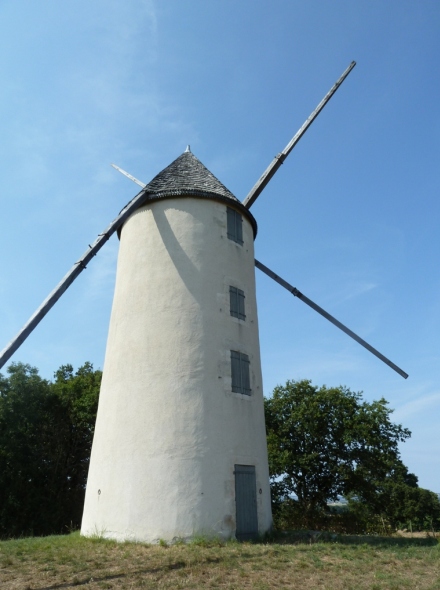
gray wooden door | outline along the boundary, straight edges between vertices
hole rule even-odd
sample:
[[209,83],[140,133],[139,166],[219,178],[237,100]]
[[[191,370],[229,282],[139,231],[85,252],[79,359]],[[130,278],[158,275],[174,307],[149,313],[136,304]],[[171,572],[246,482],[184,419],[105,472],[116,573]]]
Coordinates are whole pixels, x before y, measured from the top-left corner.
[[256,483],[255,466],[245,465],[235,465],[235,487],[236,509],[236,538],[239,540],[246,540],[258,537],[257,497],[256,492]]

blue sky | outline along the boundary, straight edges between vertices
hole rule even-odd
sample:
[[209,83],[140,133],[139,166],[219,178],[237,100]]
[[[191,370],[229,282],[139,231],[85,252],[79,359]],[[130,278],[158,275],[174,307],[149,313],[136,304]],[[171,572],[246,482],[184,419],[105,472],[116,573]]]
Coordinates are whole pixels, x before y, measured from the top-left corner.
[[[440,275],[439,268],[440,4],[435,1],[392,1],[196,0],[100,0],[76,2],[3,0],[0,5],[0,152],[1,198],[0,349],[8,342],[93,240],[137,191],[137,187],[110,167],[112,161],[146,183],[187,147],[239,198],[243,199],[275,154],[281,150],[352,60],[358,64],[252,208],[259,225],[255,256],[410,373],[406,381],[260,272],[257,281],[263,375],[266,394],[288,379],[311,379],[316,385],[346,385],[371,401],[384,396],[395,410],[394,419],[412,430],[412,438],[402,446],[402,458],[424,487],[440,492]],[[114,236],[11,360],[28,362],[49,379],[61,364],[81,365],[87,360],[102,368],[119,244]]]

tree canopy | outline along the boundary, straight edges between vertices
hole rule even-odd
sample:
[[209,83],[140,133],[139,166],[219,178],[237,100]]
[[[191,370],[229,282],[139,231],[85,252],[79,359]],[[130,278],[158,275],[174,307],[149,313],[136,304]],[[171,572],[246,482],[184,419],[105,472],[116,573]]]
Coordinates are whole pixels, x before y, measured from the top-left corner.
[[430,496],[422,498],[423,494],[414,490],[417,486],[417,477],[409,472],[401,461],[398,444],[410,438],[410,431],[391,421],[392,411],[384,398],[370,403],[363,400],[361,393],[356,393],[345,387],[317,387],[307,380],[289,381],[283,386],[276,387],[271,398],[265,400],[265,408],[272,495],[275,514],[283,502],[296,496],[298,510],[310,520],[316,511],[327,510],[329,501],[335,501],[340,496],[352,497],[352,501],[368,506],[370,511],[375,514],[387,513],[394,524],[402,520],[405,506],[408,513],[410,498],[413,505],[428,504]]
[[56,372],[54,382],[40,378],[37,369],[23,363],[14,363],[8,369],[8,377],[0,376],[0,537],[30,534],[39,535],[66,531],[68,527],[77,528],[81,520],[88,466],[95,421],[101,377],[101,371],[95,371],[90,363],[86,363],[74,373],[72,365],[64,365]]

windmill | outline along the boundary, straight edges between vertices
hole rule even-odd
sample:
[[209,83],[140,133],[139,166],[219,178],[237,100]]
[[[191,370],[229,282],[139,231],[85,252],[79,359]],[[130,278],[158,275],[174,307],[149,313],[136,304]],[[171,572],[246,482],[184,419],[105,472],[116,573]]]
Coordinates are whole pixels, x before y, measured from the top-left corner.
[[99,236],[0,355],[1,368],[115,231],[119,234],[120,244],[117,275],[81,532],[86,535],[98,533],[120,540],[133,539],[151,542],[203,534],[244,539],[266,531],[272,526],[255,290],[255,266],[361,344],[406,379],[404,371],[254,257],[253,244],[258,225],[249,210],[279,167],[354,67],[353,61],[281,153],[274,159],[242,203],[188,149],[146,185],[118,167],[122,173],[141,186],[141,190]]

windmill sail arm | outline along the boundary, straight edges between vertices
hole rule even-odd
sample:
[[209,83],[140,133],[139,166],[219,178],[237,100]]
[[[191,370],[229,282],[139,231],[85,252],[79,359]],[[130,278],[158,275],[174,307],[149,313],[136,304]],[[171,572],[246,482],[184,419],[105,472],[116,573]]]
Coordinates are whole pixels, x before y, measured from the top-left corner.
[[322,110],[351,71],[355,66],[357,62],[353,61],[321,101],[287,145],[282,152],[275,156],[271,163],[251,190],[243,202],[244,207],[250,208],[295,146]]
[[290,292],[340,329],[345,333],[356,341],[382,361],[399,374],[405,379],[409,376],[401,369],[386,357],[347,327],[303,294],[297,289],[291,285],[263,264],[257,260],[255,260],[255,266]]
[[112,163],[111,166],[125,176],[131,180],[135,183],[143,188],[145,188],[146,184],[142,182],[124,170],[118,166]]
[[104,245],[115,231],[119,228],[132,212],[143,203],[146,197],[145,193],[142,189],[124,208],[120,213],[89,247],[79,260],[74,265],[55,288],[43,302],[16,336],[0,353],[0,368],[4,365],[31,333],[67,289],[85,268],[90,261]]

